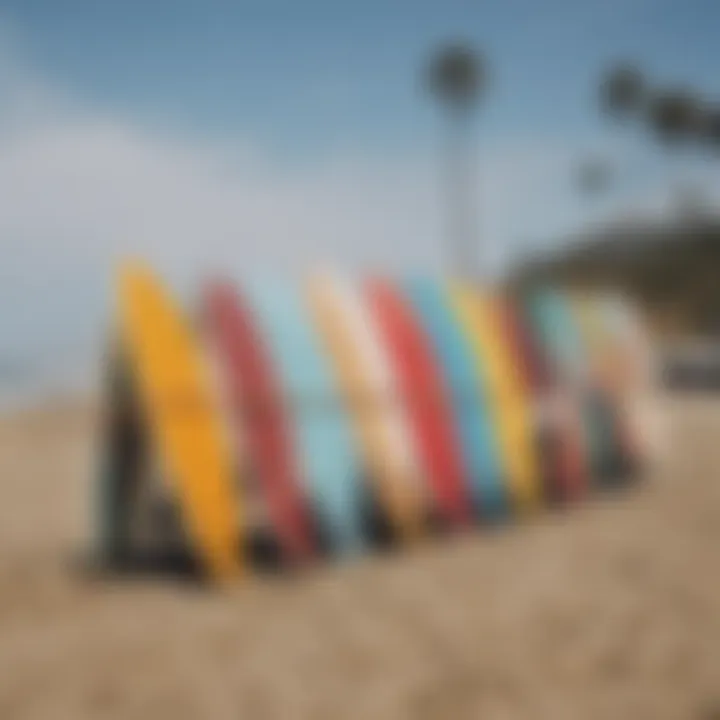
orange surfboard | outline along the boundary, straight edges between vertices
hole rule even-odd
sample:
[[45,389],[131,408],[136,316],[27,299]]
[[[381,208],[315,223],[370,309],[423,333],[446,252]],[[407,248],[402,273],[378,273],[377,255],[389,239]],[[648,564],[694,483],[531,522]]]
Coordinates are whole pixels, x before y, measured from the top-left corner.
[[185,530],[195,553],[206,571],[217,580],[238,574],[241,569],[238,499],[233,489],[234,460],[229,441],[222,425],[221,414],[210,373],[188,323],[158,280],[143,265],[129,264],[122,269],[119,280],[120,338],[138,389],[140,402],[165,478],[178,501]]
[[311,309],[338,378],[351,424],[374,491],[395,532],[406,540],[420,534],[424,520],[425,500],[415,468],[399,433],[397,415],[399,411],[381,355],[382,348],[358,295],[344,282],[329,273],[317,274],[308,284],[307,289]]

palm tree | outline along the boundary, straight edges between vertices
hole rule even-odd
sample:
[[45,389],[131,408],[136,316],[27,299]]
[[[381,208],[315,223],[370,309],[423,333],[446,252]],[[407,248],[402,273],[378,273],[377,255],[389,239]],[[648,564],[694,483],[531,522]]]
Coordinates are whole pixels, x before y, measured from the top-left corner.
[[446,109],[449,122],[447,157],[447,204],[448,241],[452,248],[452,259],[455,272],[472,274],[476,270],[474,249],[475,233],[471,216],[473,203],[469,137],[470,123],[474,110],[485,86],[485,64],[478,54],[467,45],[455,44],[439,49],[432,58],[428,68],[427,81],[430,91]]
[[687,146],[691,143],[703,149],[720,150],[720,106],[709,102],[693,90],[685,87],[661,87],[657,89],[648,88],[642,75],[635,66],[625,63],[616,66],[606,74],[600,85],[601,104],[604,112],[619,119],[636,119],[645,131],[649,131],[668,151],[668,168],[671,191],[688,208],[700,207],[698,191],[686,182],[677,188],[680,170],[671,159],[679,156],[676,151],[682,146]]
[[702,115],[701,122],[701,130],[702,138],[707,145],[712,149],[716,151],[720,151],[720,106],[714,105],[706,107]]
[[648,119],[651,127],[655,132],[659,140],[665,144],[672,147],[682,142],[699,138],[703,122],[704,111],[701,102],[692,92],[683,88],[666,90],[653,94],[648,103]]
[[[707,102],[703,104],[702,110],[698,119],[699,125],[699,139],[709,159],[716,161],[717,157],[720,152],[720,105],[712,102]],[[708,193],[707,200],[712,204],[718,201],[712,197],[712,193]]]
[[646,90],[645,83],[642,73],[631,63],[621,63],[608,71],[601,83],[600,92],[602,109],[609,115],[624,119],[631,115],[639,113],[646,99]]
[[671,200],[688,210],[695,207],[697,203],[688,199],[697,195],[685,178],[681,177],[682,169],[673,159],[678,158],[677,151],[683,145],[701,139],[704,120],[704,109],[702,103],[694,93],[684,88],[670,88],[657,92],[650,98],[647,108],[647,122],[659,141],[664,145],[669,154],[668,163]]

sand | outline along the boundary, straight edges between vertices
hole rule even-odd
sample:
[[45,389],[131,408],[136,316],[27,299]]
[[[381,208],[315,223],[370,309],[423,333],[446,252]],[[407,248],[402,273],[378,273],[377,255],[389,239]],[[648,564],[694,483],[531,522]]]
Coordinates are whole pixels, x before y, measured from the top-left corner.
[[616,498],[598,500],[569,512],[550,514],[495,532],[479,532],[337,567],[325,566],[300,577],[268,577],[216,591],[162,578],[115,579],[92,576],[76,561],[88,546],[95,418],[91,410],[67,404],[0,418],[0,716],[1,720],[111,718],[195,719],[340,718],[548,718],[554,720],[604,718],[720,718],[720,399],[696,397],[661,400],[671,422],[666,461],[640,486]]

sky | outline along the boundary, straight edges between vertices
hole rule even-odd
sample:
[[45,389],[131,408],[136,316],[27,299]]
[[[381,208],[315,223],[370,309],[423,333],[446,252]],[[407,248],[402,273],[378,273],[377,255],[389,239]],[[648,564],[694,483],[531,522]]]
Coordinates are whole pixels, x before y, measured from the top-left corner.
[[[525,250],[551,248],[588,223],[640,208],[660,207],[667,161],[646,137],[603,120],[598,111],[597,82],[604,67],[620,58],[632,60],[665,83],[690,83],[712,96],[720,96],[719,3],[709,0],[375,0],[344,2],[339,0],[154,0],[0,0],[0,378],[36,377],[64,367],[84,367],[76,358],[92,358],[112,328],[113,271],[128,254],[145,258],[187,298],[207,273],[302,273],[318,263],[350,271],[436,272],[444,267],[442,182],[443,117],[424,90],[421,77],[431,49],[456,38],[476,46],[487,60],[487,85],[475,125],[477,252],[482,269],[490,275],[502,271]],[[591,201],[578,195],[572,179],[579,162],[594,155],[611,161],[616,176],[610,193]],[[719,172],[705,158],[690,156],[681,161],[711,189]]]

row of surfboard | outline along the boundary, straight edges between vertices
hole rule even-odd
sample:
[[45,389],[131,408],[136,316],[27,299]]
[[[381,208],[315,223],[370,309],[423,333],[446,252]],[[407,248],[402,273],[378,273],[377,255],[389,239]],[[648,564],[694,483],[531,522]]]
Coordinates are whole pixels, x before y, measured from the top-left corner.
[[644,466],[648,452],[633,406],[634,389],[646,381],[641,327],[628,304],[611,297],[576,297],[545,289],[522,297],[490,295],[467,281],[394,280],[378,277],[352,281],[333,274],[318,275],[301,284],[208,282],[194,323],[147,268],[130,264],[120,274],[116,339],[112,354],[107,448],[101,483],[100,544],[107,557],[123,551],[138,522],[133,510],[149,486],[171,498],[185,538],[202,567],[217,579],[235,575],[248,565],[246,549],[251,535],[269,536],[284,562],[300,564],[320,555],[352,556],[382,541],[412,541],[435,529],[453,529],[530,513],[544,505],[576,502],[595,488],[624,484]]

